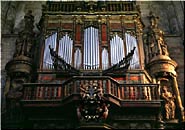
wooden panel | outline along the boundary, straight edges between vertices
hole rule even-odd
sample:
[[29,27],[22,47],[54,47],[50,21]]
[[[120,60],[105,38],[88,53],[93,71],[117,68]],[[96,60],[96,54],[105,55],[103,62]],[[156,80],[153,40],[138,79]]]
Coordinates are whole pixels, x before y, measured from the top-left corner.
[[135,24],[133,23],[124,23],[125,28],[135,28]]
[[126,80],[126,77],[115,77],[117,78],[113,78],[118,81],[125,80]]
[[130,80],[139,80],[140,78],[140,76],[132,76],[131,75]]
[[75,33],[76,37],[76,41],[80,41],[81,39],[81,25],[77,24],[79,25],[76,25],[76,35]]
[[46,25],[50,28],[54,28],[52,27],[56,28],[54,27],[60,27],[60,23],[48,23],[48,25]]
[[121,23],[110,23],[110,28],[114,30],[116,29],[117,30],[121,30]]
[[62,23],[62,28],[65,29],[71,29],[72,31],[73,27],[73,23]]
[[[106,25],[103,24],[102,27],[102,41],[108,41],[107,40],[107,29]],[[104,42],[102,42],[102,43],[103,43]]]
[[39,81],[51,81],[55,79],[55,75],[47,74],[43,75],[39,75]]

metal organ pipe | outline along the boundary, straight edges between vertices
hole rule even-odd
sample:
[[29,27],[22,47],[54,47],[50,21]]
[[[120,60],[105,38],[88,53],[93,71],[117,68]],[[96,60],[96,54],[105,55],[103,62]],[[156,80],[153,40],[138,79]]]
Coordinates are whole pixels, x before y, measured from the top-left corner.
[[[67,42],[63,45],[65,45],[65,58],[64,58],[67,63],[68,63],[68,46],[69,44]],[[68,41],[67,37],[65,37],[65,41]]]
[[88,40],[86,42],[88,43],[89,40],[89,44],[87,44],[87,53],[86,54],[89,54],[89,55],[87,55],[87,62],[86,66],[88,70],[90,65],[89,63],[90,63],[90,41],[91,41],[90,36],[90,30],[88,30],[88,35],[86,36],[88,36],[86,40]]
[[[84,69],[86,69],[87,59],[87,55],[86,57],[87,53],[87,43],[86,45],[87,41],[87,37],[88,36],[84,35]],[[86,35],[87,31],[87,30],[85,30],[84,32]]]
[[[87,55],[86,57],[87,53],[88,50],[87,49],[87,44],[84,44],[84,50],[85,48],[84,53],[84,60],[85,58],[84,64],[85,70],[87,66],[85,66],[87,63]],[[84,40],[85,38],[85,43],[87,43],[87,36],[85,36],[85,37]],[[85,30],[85,35],[87,32],[87,30]]]
[[49,44],[53,49],[54,47],[54,51],[56,51],[56,44],[57,36],[57,32],[53,34],[52,35],[45,39],[45,47],[44,52],[43,65],[43,69],[53,69],[54,67],[53,66],[53,62],[51,58],[49,47]]
[[115,59],[116,58],[115,51],[116,53],[115,48],[116,50],[115,41],[115,37],[114,37],[112,42],[113,48],[113,64],[116,64]]
[[[94,39],[94,43],[92,43],[92,55],[93,53],[92,58],[92,69],[96,69],[96,58],[97,60],[96,53],[97,43],[96,39]],[[96,33],[96,29],[93,28],[93,33],[92,38],[96,38],[96,35],[95,37]]]
[[69,49],[69,43],[68,38],[69,37],[65,37],[65,41],[68,41],[68,42],[67,42],[64,44],[66,49],[65,48],[66,55],[65,53],[66,58],[65,56],[65,61],[68,63],[69,62],[68,58],[69,60],[68,56],[69,57],[68,51]]
[[86,54],[89,54],[89,55],[87,55],[87,61],[86,68],[88,69],[90,65],[87,63],[90,63],[90,49],[90,45],[89,47],[91,39],[90,38],[90,30],[87,30],[87,35],[88,33],[87,37],[88,36],[86,40],[88,40],[86,41],[88,43],[88,41],[89,41],[89,44],[88,44],[87,45],[87,53]]
[[102,68],[103,70],[107,69],[109,64],[108,57],[108,53],[107,49],[103,48],[102,53]]
[[93,37],[92,36],[93,32],[93,28],[91,27],[92,28],[88,31],[90,31],[90,36],[89,34],[90,38],[90,42],[89,40],[90,44],[88,45],[90,45],[88,49],[89,49],[90,54],[89,61],[90,61],[89,64],[90,62],[89,67],[91,70],[93,65],[92,60],[93,56],[92,55],[92,47]]
[[95,36],[96,40],[95,38],[96,44],[95,43],[96,47],[96,53],[97,51],[96,56],[96,63],[95,61],[96,65],[96,69],[100,68],[99,67],[100,60],[99,62],[100,58],[99,60],[99,40],[98,29],[94,30],[97,32],[95,32]]
[[72,54],[73,42],[70,37],[66,34],[64,37],[59,40],[59,50],[58,55],[64,59],[68,64],[71,64],[72,62]]
[[89,69],[93,70],[94,69],[98,69],[99,65],[99,46],[98,33],[98,29],[97,29],[93,27],[90,27],[84,30],[84,69]]
[[98,69],[98,63],[99,65],[98,58],[99,60],[99,55],[96,54],[99,52],[99,47],[98,49],[99,44],[98,40],[97,42],[98,37],[97,33],[98,35],[98,29],[95,29],[94,27],[93,36],[94,40],[93,49],[93,58],[94,56],[93,61],[93,69]]
[[67,62],[67,44],[66,46],[65,41],[68,41],[67,40],[65,35],[63,41],[64,39],[63,43],[64,47],[63,52],[64,50],[64,57],[63,57],[66,62]]
[[81,65],[81,54],[82,56],[81,51],[79,48],[77,48],[74,55],[75,58],[73,59],[75,60],[74,65],[75,68],[80,69]]
[[115,48],[115,62],[117,63],[119,61],[118,58],[118,45],[119,45],[117,41],[117,37],[118,39],[117,34],[115,38],[114,36]]
[[113,52],[112,54],[113,50],[113,47],[111,41],[110,43],[110,53],[111,61],[111,65],[113,65],[112,62],[113,64],[112,58],[113,60]]
[[112,56],[111,60],[111,64],[114,65],[114,56],[115,58],[114,52],[115,48],[114,50],[115,47],[114,44],[113,40],[114,41],[113,39],[115,38],[113,38],[111,42],[111,46],[112,50],[111,52]]
[[140,68],[139,57],[138,47],[136,38],[135,37],[130,35],[131,34],[125,33],[126,40],[127,54],[135,47],[136,47],[135,52],[134,51],[133,57],[130,64],[130,69],[135,69]]
[[124,51],[123,40],[117,35],[115,35],[110,42],[110,47],[111,61],[111,65],[113,65],[117,63],[121,60],[123,59],[124,55]]
[[[93,53],[92,58],[92,69],[96,69],[96,64],[97,66],[96,62],[96,58],[97,59],[95,51],[97,43],[95,39],[94,42],[92,45],[92,55]],[[93,27],[93,36],[92,34],[93,38],[95,38],[95,35],[96,31]]]
[[72,47],[73,43],[71,39],[70,44],[69,54],[70,60],[69,58],[69,63],[72,63],[72,55],[73,45]]

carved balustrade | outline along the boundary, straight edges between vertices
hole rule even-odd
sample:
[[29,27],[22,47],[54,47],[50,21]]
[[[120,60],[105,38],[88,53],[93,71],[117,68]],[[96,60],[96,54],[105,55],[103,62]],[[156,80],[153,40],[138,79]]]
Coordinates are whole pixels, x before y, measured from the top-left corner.
[[35,83],[25,84],[24,83],[23,96],[23,100],[62,100],[72,95],[79,95],[79,96],[84,92],[81,90],[86,88],[84,86],[92,84],[97,84],[103,96],[111,96],[118,99],[123,101],[125,100],[148,101],[155,100],[159,100],[159,85],[157,84],[121,84],[112,78],[107,76],[95,76],[97,77],[92,76],[88,76],[84,77],[76,76],[66,81],[62,84]]
[[[57,12],[56,11],[66,12],[83,11],[87,11],[89,9],[96,11],[132,11],[136,10],[134,4],[135,6],[135,2],[129,2],[123,1],[125,2],[106,2],[108,3],[100,2],[78,2],[80,3],[72,2],[65,2],[61,3],[57,2],[49,2],[49,4],[47,8],[47,11],[53,11]],[[84,6],[81,6],[85,8],[81,8],[79,5],[80,4]]]

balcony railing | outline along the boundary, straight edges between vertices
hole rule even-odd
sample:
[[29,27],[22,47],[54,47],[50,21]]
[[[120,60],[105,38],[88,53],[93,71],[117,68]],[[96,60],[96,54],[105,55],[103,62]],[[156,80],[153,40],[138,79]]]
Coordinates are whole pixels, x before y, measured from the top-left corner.
[[23,93],[23,101],[30,101],[28,100],[35,101],[47,101],[62,100],[70,96],[75,94],[80,96],[82,92],[81,87],[85,84],[90,84],[94,83],[98,84],[98,87],[102,90],[103,96],[108,95],[112,97],[116,98],[122,101],[133,101],[131,100],[140,101],[146,101],[159,100],[159,85],[157,84],[121,84],[114,80],[113,78],[105,76],[87,76],[83,77],[81,76],[77,76],[70,79],[62,84],[47,84],[36,83],[24,84]]
[[47,5],[47,11],[58,12],[68,12],[85,11],[89,11],[89,9],[92,9],[96,11],[134,11],[136,10],[135,5],[136,3],[133,1],[129,1],[115,2],[117,1],[111,2],[100,2],[102,1],[96,2],[86,2],[80,1],[82,2],[76,2],[72,1],[70,2],[48,2]]

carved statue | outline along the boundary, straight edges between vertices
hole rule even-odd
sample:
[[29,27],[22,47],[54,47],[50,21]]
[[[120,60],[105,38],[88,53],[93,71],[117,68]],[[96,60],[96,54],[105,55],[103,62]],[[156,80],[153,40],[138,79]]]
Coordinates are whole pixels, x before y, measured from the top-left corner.
[[162,90],[163,90],[162,94],[161,95],[164,100],[165,104],[164,103],[165,113],[165,118],[168,119],[174,119],[175,117],[175,109],[176,107],[174,101],[175,95],[174,97],[170,91],[169,93],[167,86],[163,86]]
[[25,41],[27,46],[26,47],[25,54],[26,56],[31,57],[32,47],[33,47],[32,42],[32,38],[31,37],[27,37],[26,41]]
[[165,55],[169,56],[167,55],[169,55],[167,48],[167,46],[164,41],[162,37],[160,36],[158,40],[158,42],[160,49],[159,47],[160,51],[160,54]]
[[150,35],[149,41],[150,43],[149,50],[151,54],[151,58],[157,55],[164,55],[169,56],[168,50],[167,49],[167,45],[164,40],[164,32],[158,28],[158,25],[159,17],[155,16],[151,11],[149,16],[150,22],[150,28],[149,26],[150,31],[149,35]]
[[34,21],[34,15],[33,17],[32,12],[30,9],[24,17],[25,25],[25,30],[30,31],[32,31],[34,27],[33,25]]
[[158,25],[159,17],[155,16],[152,11],[151,13],[150,11],[150,16],[149,16],[152,29],[153,28],[158,28]]
[[24,30],[20,32],[19,37],[16,42],[16,51],[14,55],[14,57],[21,55],[25,55],[26,56],[31,57],[31,52],[33,45],[32,41],[33,37],[33,30],[34,16],[31,15],[32,11],[28,11],[28,12],[24,17],[24,21],[25,27],[24,25]]
[[23,47],[23,43],[19,41],[21,40],[19,39],[17,40],[16,41],[16,50],[14,56],[14,57],[18,56],[22,54]]

